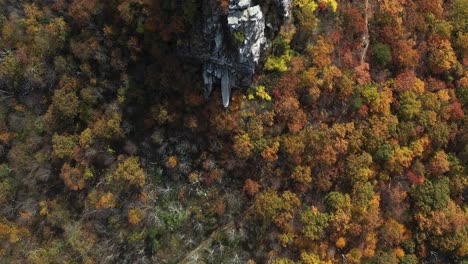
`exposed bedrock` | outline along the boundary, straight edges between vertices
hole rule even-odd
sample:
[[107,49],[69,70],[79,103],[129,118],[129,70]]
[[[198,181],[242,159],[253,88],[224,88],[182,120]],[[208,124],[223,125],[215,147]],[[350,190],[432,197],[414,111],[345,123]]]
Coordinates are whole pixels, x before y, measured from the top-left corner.
[[[246,86],[251,84],[255,68],[268,41],[266,35],[266,18],[262,6],[253,4],[253,0],[230,0],[227,12],[213,8],[211,0],[203,0],[201,18],[193,27],[188,45],[183,48],[183,54],[199,60],[203,65],[203,76],[205,97],[209,97],[214,87],[221,87],[224,108],[229,106],[231,88],[239,86]],[[282,17],[289,17],[290,0],[273,0],[274,11]],[[259,1],[263,4],[267,5],[271,1]],[[273,8],[266,8],[267,11]]]

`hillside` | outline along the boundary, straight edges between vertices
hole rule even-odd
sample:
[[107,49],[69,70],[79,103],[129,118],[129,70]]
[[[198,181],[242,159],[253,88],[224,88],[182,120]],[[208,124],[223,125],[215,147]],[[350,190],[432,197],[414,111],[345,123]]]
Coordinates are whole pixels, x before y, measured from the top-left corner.
[[374,263],[379,264],[468,263],[468,108],[468,0],[67,0],[0,0],[0,263],[262,263],[289,264]]

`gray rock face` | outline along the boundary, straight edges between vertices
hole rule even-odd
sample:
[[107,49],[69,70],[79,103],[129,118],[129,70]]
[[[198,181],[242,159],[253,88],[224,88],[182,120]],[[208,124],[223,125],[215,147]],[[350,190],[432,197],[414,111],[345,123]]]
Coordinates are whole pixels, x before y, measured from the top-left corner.
[[[204,74],[205,86],[205,94],[210,95],[213,83],[219,80],[221,81],[221,89],[224,108],[229,105],[230,95],[231,88],[236,85],[238,81],[235,77],[236,73],[224,68],[225,65],[232,65],[236,68],[242,66],[248,69],[251,77],[260,57],[262,48],[266,41],[264,34],[265,26],[265,21],[260,6],[251,6],[251,0],[231,0],[228,11],[227,20],[227,24],[231,38],[238,40],[242,36],[241,43],[237,43],[238,47],[239,45],[237,54],[225,54],[230,52],[222,49],[222,41],[215,43],[221,43],[215,49],[222,63],[215,64],[211,61],[204,64],[207,70]],[[221,32],[217,32],[217,39],[222,39]],[[210,70],[210,68],[215,68],[215,70]]]
[[286,18],[290,16],[290,12],[292,3],[292,0],[276,0],[276,1],[283,10],[283,17],[287,17]]
[[250,84],[256,65],[258,62],[266,40],[265,35],[265,20],[260,6],[252,6],[251,0],[230,0],[227,14],[223,14],[220,10],[212,10],[211,4],[211,0],[204,0],[202,4],[202,19],[200,24],[194,26],[188,46],[183,48],[185,53],[203,62],[203,79],[205,86],[205,96],[207,97],[211,94],[214,85],[221,85],[223,104],[225,107],[229,106],[231,88],[235,86],[242,86]]
[[[242,5],[243,9],[240,8],[230,9],[228,16],[228,25],[232,35],[239,31],[245,37],[239,49],[239,58],[240,62],[249,62],[258,63],[260,56],[261,50],[266,41],[264,34],[265,28],[265,21],[260,6],[256,6],[250,7],[250,3],[247,5]],[[240,2],[248,2],[247,0],[240,0]]]

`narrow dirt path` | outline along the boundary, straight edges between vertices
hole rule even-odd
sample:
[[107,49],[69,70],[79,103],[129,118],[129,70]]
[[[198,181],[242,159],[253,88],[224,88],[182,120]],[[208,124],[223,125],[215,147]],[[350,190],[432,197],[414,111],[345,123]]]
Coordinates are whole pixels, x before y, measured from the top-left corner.
[[361,66],[364,62],[370,43],[370,38],[368,26],[369,20],[371,13],[370,5],[369,4],[369,0],[365,0],[364,5],[365,3],[364,17],[365,21],[365,25],[364,32],[362,38],[363,51],[361,52],[360,61]]

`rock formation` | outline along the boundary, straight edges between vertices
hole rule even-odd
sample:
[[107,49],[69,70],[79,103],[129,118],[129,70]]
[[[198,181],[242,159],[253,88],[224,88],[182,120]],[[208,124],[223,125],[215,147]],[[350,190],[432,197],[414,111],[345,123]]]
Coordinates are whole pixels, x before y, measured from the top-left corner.
[[277,2],[283,10],[283,16],[285,17],[289,17],[292,3],[292,0],[277,0]]
[[[248,86],[252,81],[252,77],[266,43],[265,16],[260,5],[253,5],[251,0],[230,0],[227,10],[216,9],[210,0],[202,0],[200,18],[193,26],[190,36],[190,40],[184,42],[180,49],[183,55],[194,58],[203,64],[203,71],[204,91],[206,98],[210,95],[215,85],[220,85],[222,93],[223,106],[228,107],[230,98],[231,89],[236,86]],[[274,10],[282,17],[289,17],[291,0],[276,0],[271,2]]]

